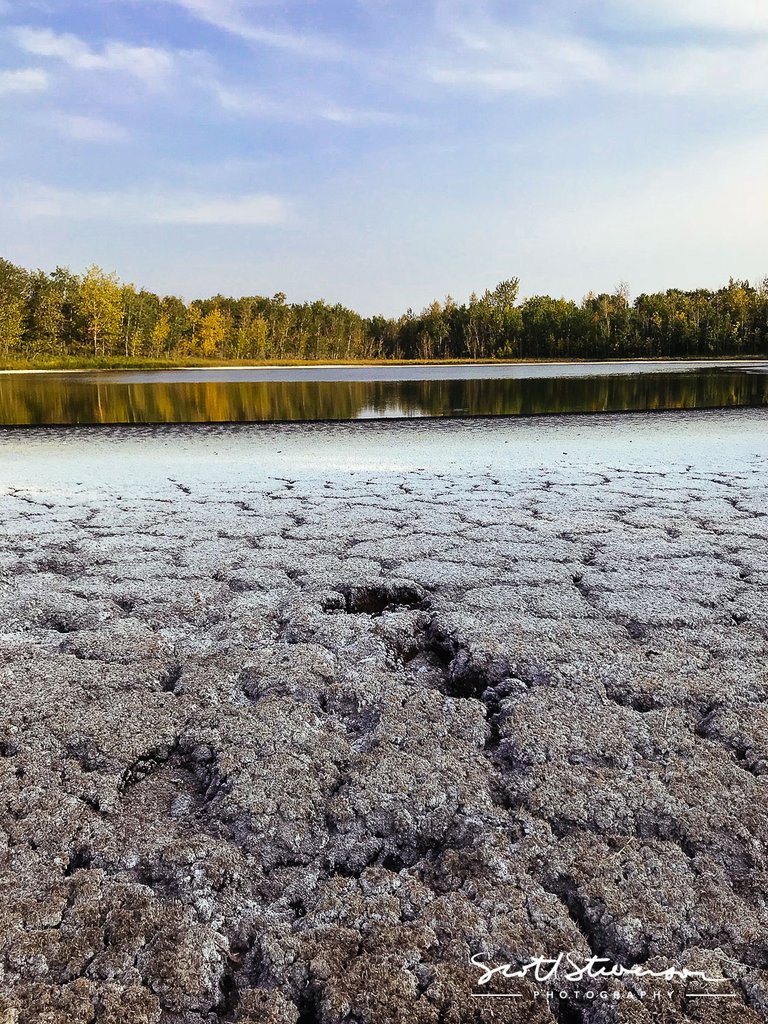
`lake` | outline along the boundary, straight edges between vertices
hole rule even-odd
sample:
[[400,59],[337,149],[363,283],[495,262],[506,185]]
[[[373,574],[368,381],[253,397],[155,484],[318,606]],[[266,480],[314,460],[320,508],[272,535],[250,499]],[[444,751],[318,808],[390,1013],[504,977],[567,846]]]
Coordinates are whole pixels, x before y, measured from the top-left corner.
[[426,417],[526,416],[556,414],[768,406],[768,361],[736,362],[619,362],[613,363],[408,366],[338,366],[181,369],[145,371],[24,372],[0,374],[0,426],[59,425],[349,420]]

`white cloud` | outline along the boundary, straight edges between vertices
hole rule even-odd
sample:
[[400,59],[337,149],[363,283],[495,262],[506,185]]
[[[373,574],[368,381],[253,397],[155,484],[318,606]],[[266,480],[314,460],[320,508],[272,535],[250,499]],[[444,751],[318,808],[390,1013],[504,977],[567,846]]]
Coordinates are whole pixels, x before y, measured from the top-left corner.
[[727,31],[768,32],[768,4],[763,0],[620,0],[612,3],[608,9],[614,15],[623,11],[642,21],[645,27],[680,26]]
[[328,61],[344,60],[348,54],[335,40],[320,35],[298,32],[288,29],[270,28],[258,23],[248,16],[247,5],[237,0],[165,0],[183,9],[196,18],[252,44],[261,45],[290,52],[298,56]]
[[91,116],[58,114],[55,121],[56,128],[63,137],[78,142],[102,143],[123,142],[129,137],[123,126],[111,121]]
[[77,36],[67,33],[60,34],[47,29],[22,28],[16,29],[14,34],[16,42],[24,51],[37,56],[61,60],[68,66],[77,70],[115,72],[128,74],[148,84],[153,84],[165,79],[174,68],[174,56],[169,52],[159,48],[129,45],[118,41],[109,41],[99,52]]
[[[424,76],[435,84],[488,95],[518,92],[534,95],[554,95],[581,85],[591,85],[607,92],[652,95],[717,97],[741,95],[754,96],[768,89],[768,40],[760,36],[718,38],[715,42],[691,39],[690,32],[686,41],[668,40],[639,43],[600,42],[583,34],[545,27],[533,28],[496,17],[489,3],[479,0],[470,4],[467,0],[438,0],[438,27],[444,42],[424,63]],[[644,5],[644,28],[654,28],[653,9],[661,10],[661,0],[649,0],[650,10]],[[744,3],[740,12],[745,24],[752,5]],[[640,0],[622,0],[625,12]],[[693,18],[695,4],[686,0],[678,6],[689,7]],[[696,0],[705,10],[715,7],[704,0]],[[735,26],[738,19],[732,13],[729,24]],[[766,11],[764,20],[768,27],[768,3],[764,3]]]
[[41,69],[28,68],[24,69],[0,71],[0,96],[11,93],[32,93],[44,91],[48,88],[49,82],[47,74]]
[[280,196],[255,193],[228,195],[134,190],[103,192],[86,192],[30,184],[5,189],[7,212],[23,220],[39,218],[120,223],[125,225],[260,226],[277,226],[289,222],[291,213],[288,203]]

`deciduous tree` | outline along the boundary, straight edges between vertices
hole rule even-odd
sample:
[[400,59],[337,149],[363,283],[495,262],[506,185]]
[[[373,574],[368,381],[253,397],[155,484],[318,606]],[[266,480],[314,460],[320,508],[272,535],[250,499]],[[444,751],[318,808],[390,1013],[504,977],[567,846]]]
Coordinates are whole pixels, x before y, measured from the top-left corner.
[[119,281],[114,273],[108,274],[94,264],[87,271],[80,284],[77,302],[79,312],[85,326],[86,333],[95,356],[111,353],[115,344],[119,339],[123,316],[123,300]]

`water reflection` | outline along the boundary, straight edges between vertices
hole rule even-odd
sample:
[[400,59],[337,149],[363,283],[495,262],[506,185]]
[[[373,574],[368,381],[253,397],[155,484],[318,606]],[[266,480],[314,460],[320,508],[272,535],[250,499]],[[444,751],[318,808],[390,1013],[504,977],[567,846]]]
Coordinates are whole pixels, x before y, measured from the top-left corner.
[[0,375],[0,425],[23,425],[343,420],[369,418],[458,416],[500,416],[759,406],[768,405],[768,374],[710,368],[680,373],[647,373],[611,376],[498,379],[367,381],[298,381],[146,380],[127,382],[114,373],[102,378],[92,374],[30,374]]

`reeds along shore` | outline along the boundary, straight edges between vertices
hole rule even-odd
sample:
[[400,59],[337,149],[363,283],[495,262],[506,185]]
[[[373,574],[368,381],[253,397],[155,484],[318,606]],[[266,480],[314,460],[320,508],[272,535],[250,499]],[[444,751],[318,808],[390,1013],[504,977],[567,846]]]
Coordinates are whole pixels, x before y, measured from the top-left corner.
[[395,317],[363,316],[338,303],[314,302],[288,303],[285,294],[233,298],[222,295],[187,302],[176,296],[163,296],[126,283],[94,266],[80,276],[66,269],[30,271],[0,259],[0,365],[7,367],[80,365],[115,366],[114,360],[142,360],[145,366],[163,362],[234,361],[411,360],[667,358],[760,356],[768,351],[768,284],[732,280],[721,289],[671,290],[630,298],[625,286],[611,293],[589,294],[580,302],[542,295],[520,299],[518,278],[509,279],[461,304],[450,298]]

